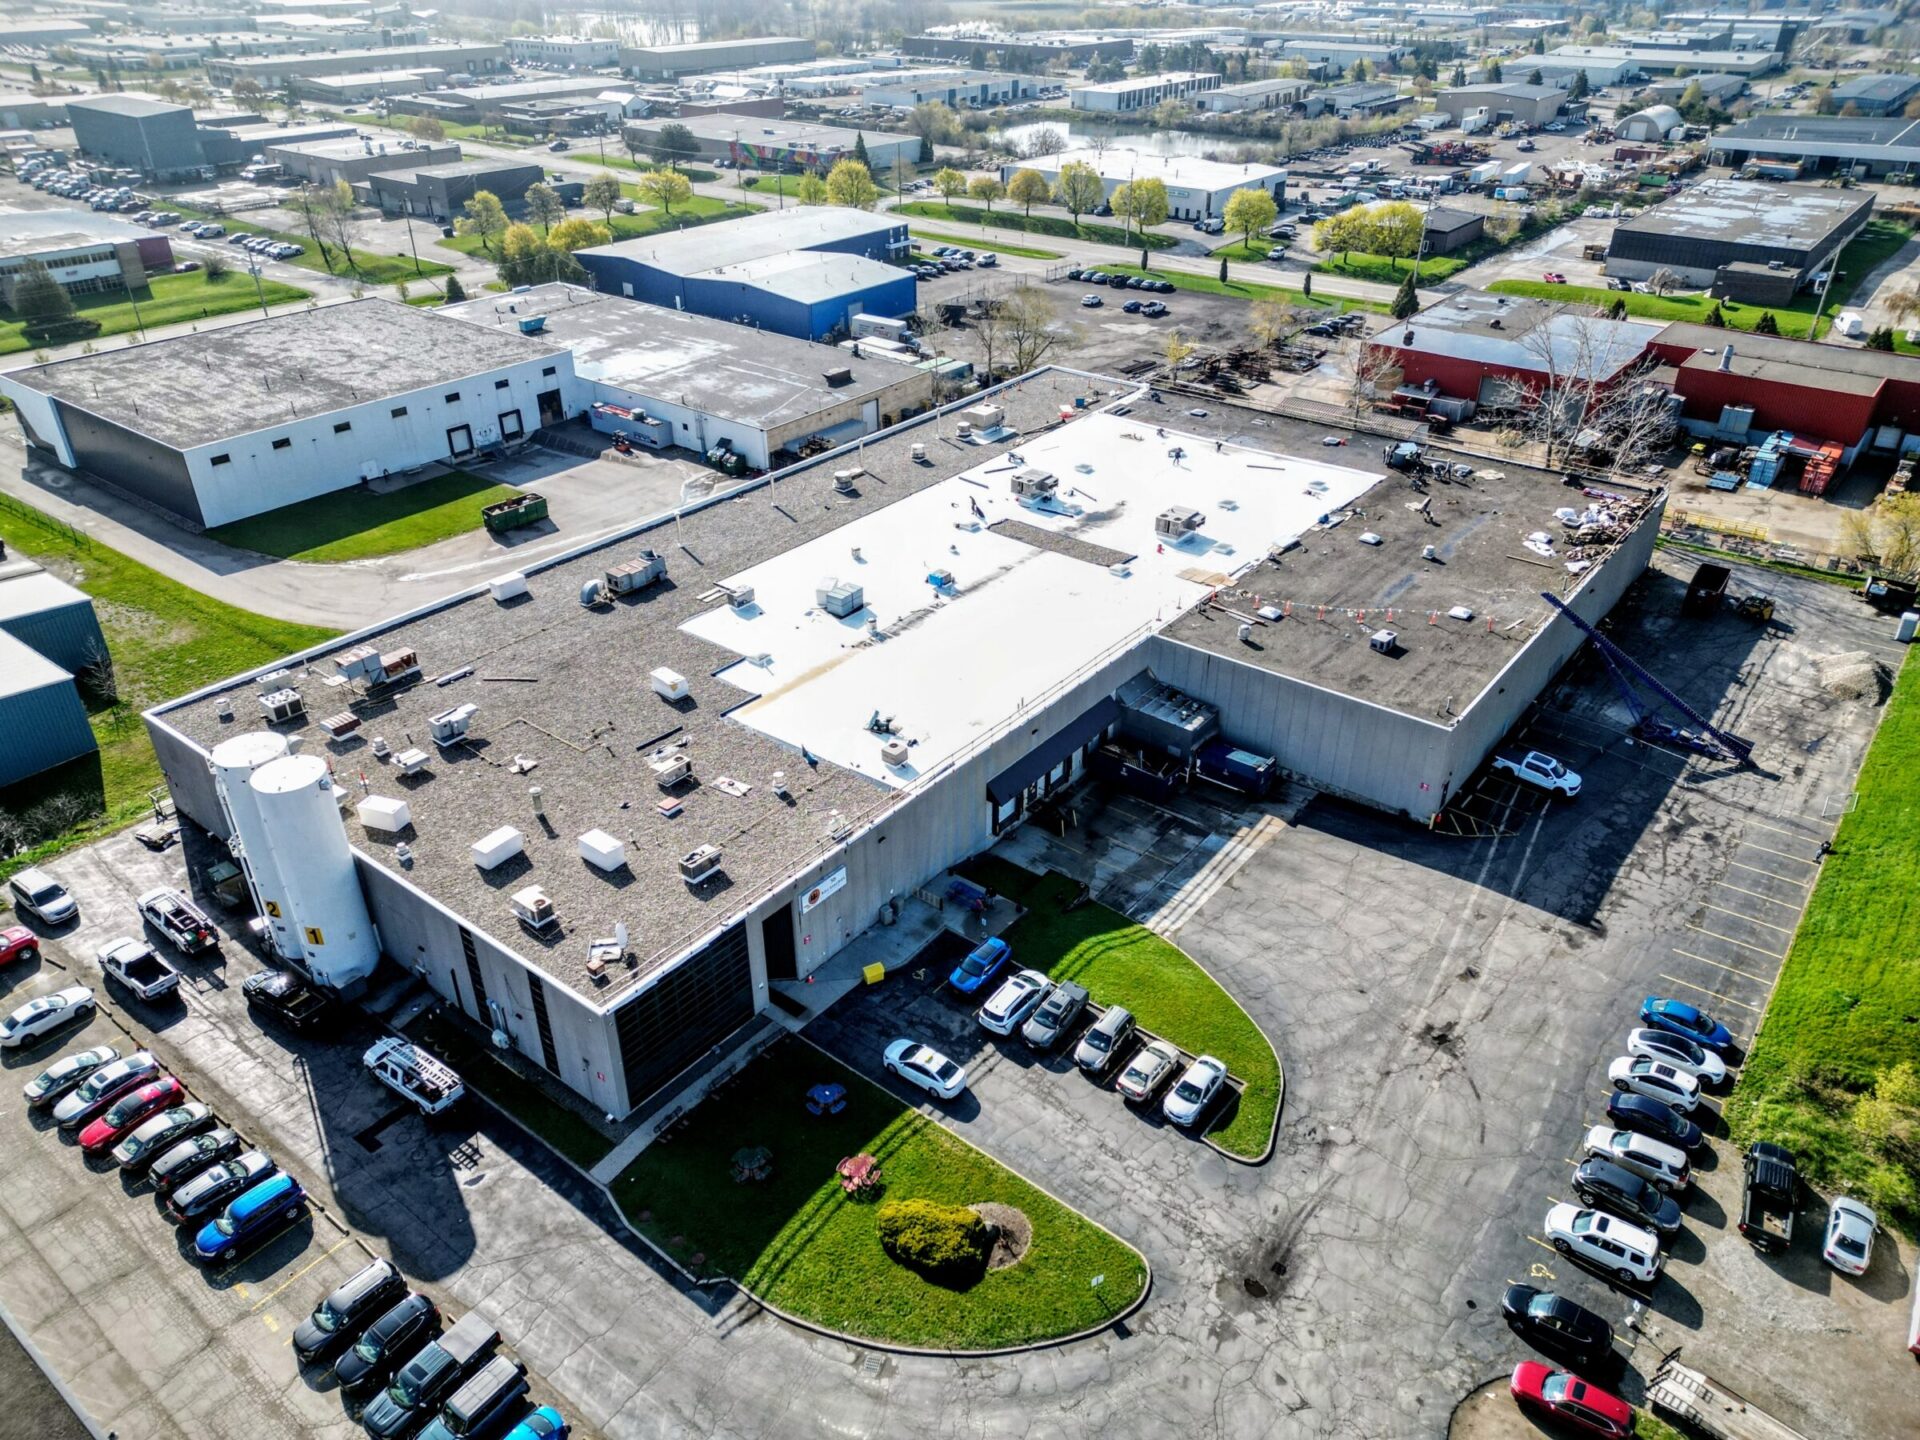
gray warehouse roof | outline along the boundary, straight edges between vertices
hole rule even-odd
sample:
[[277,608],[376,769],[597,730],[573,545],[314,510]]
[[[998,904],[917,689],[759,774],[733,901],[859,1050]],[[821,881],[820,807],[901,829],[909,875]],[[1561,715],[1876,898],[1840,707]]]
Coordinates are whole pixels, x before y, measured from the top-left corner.
[[1897,74],[1871,74],[1857,77],[1834,89],[1834,98],[1843,107],[1849,100],[1864,100],[1885,103],[1899,103],[1920,90],[1920,77]]
[[[901,384],[915,373],[896,362],[854,357],[849,351],[557,283],[509,295],[470,300],[432,313],[492,328],[511,328],[530,315],[545,316],[543,335],[572,349],[576,375],[663,400],[674,400],[712,416],[770,429],[812,416],[827,408]],[[847,383],[829,385],[825,372],[842,369],[853,377]]]
[[537,161],[502,159],[474,159],[412,169],[399,169],[383,172],[377,178],[385,182],[416,183],[423,179],[472,177],[522,171],[528,168],[540,168]]
[[79,107],[86,110],[140,118],[189,110],[185,105],[144,95],[125,93],[116,93],[75,97],[65,102],[69,109]]
[[1911,147],[1920,144],[1920,121],[1901,118],[1810,117],[1787,114],[1765,114],[1750,117],[1715,133],[1713,140],[1714,148],[1741,149],[1739,141],[1752,140],[1799,143],[1810,146],[1831,145],[1876,148]]
[[0,632],[0,700],[40,690],[52,685],[71,682],[73,677],[65,670],[10,634]]
[[86,594],[31,561],[0,562],[0,624],[76,605],[88,605],[92,602]]
[[31,255],[92,244],[117,244],[149,237],[152,232],[122,220],[97,212],[64,209],[47,211],[0,213],[0,257]]
[[565,353],[561,347],[517,333],[476,332],[459,345],[449,345],[449,331],[433,318],[398,302],[368,298],[17,370],[8,379],[181,450],[293,420],[317,416],[385,396],[443,384],[534,358]]
[[1730,244],[1756,244],[1800,250],[1811,249],[1873,205],[1873,192],[1808,185],[1764,183],[1721,178],[1704,181],[1652,207],[1617,227],[1620,232],[1681,236],[1694,240],[1712,240]]
[[615,256],[680,275],[703,273],[772,256],[889,232],[904,225],[904,221],[842,208],[822,206],[767,211],[711,225],[616,242],[579,251],[580,255]]

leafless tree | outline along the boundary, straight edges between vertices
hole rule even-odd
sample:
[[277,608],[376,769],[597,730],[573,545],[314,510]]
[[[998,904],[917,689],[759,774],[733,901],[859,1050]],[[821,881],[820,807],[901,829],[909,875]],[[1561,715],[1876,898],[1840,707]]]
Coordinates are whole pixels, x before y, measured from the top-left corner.
[[1521,336],[1521,346],[1533,360],[1539,378],[1529,385],[1513,384],[1509,402],[1519,412],[1527,435],[1543,445],[1548,468],[1560,463],[1577,447],[1610,452],[1615,471],[1639,467],[1671,439],[1672,423],[1662,389],[1646,379],[1636,342],[1607,318],[1562,307],[1551,307]]
[[1394,350],[1372,344],[1366,336],[1360,336],[1355,341],[1347,392],[1347,404],[1350,426],[1357,427],[1361,418],[1371,409],[1382,392],[1390,394],[1399,383],[1404,373]]
[[1020,285],[998,301],[998,322],[1010,373],[1023,374],[1035,368],[1056,349],[1071,347],[1074,333],[1061,322],[1052,299],[1036,286]]
[[1662,296],[1679,287],[1680,277],[1667,267],[1660,267],[1649,276],[1646,283],[1650,292],[1656,296]]

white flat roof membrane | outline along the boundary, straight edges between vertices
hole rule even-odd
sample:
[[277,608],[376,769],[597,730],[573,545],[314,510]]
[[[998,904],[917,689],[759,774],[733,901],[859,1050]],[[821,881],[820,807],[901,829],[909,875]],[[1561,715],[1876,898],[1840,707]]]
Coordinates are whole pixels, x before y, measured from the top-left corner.
[[[1155,428],[1164,410],[1144,415],[1090,415],[726,580],[754,590],[754,603],[738,610],[723,602],[682,629],[747,657],[719,674],[757,697],[732,715],[757,731],[894,788],[904,788],[1014,726],[1021,716],[1199,601],[1226,576],[1235,575],[1379,482],[1381,473],[1196,438]],[[989,530],[999,521],[1013,521],[1132,556],[1126,575]],[[1057,476],[1060,511],[1035,509],[1013,496],[1010,477],[1025,468]],[[842,619],[818,607],[815,593],[829,578],[863,587],[865,607]],[[1177,546],[1155,535],[1155,517],[1174,506],[1203,513],[1205,524]],[[877,711],[911,747],[906,766],[888,766],[880,755],[886,736],[868,728]],[[963,458],[943,439],[928,446],[935,464]],[[955,582],[944,594],[927,577],[944,568]],[[864,475],[853,483],[867,490],[880,482]]]

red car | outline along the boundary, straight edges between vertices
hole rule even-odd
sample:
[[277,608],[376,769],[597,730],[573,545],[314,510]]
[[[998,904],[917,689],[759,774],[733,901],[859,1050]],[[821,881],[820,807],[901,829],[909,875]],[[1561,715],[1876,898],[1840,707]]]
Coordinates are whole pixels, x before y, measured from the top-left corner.
[[183,1103],[188,1096],[177,1078],[166,1076],[126,1093],[80,1132],[79,1142],[84,1151],[93,1155],[108,1150],[146,1120],[162,1111]]
[[1624,1401],[1570,1374],[1533,1360],[1517,1364],[1510,1382],[1511,1393],[1522,1408],[1530,1408],[1558,1419],[1579,1433],[1616,1440],[1631,1436],[1635,1427],[1632,1408]]
[[38,938],[34,932],[22,926],[11,926],[0,929],[0,967],[18,962],[32,963],[38,956]]
[[1544,272],[1543,279],[1546,283],[1557,284],[1566,284],[1567,282],[1565,275],[1559,272]]

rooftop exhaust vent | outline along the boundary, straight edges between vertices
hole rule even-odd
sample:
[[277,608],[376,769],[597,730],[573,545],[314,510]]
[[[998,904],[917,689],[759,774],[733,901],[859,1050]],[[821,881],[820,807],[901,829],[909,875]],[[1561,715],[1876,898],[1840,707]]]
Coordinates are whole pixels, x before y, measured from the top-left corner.
[[679,867],[683,880],[690,884],[698,884],[719,869],[723,854],[721,848],[711,844],[702,844],[680,858]]
[[472,719],[477,713],[478,707],[471,703],[466,703],[435,714],[429,718],[430,733],[435,743],[444,746],[454,744],[466,738],[470,730]]
[[558,915],[554,903],[542,888],[536,885],[523,888],[512,895],[510,902],[513,913],[522,923],[537,931],[543,930],[558,923]]

